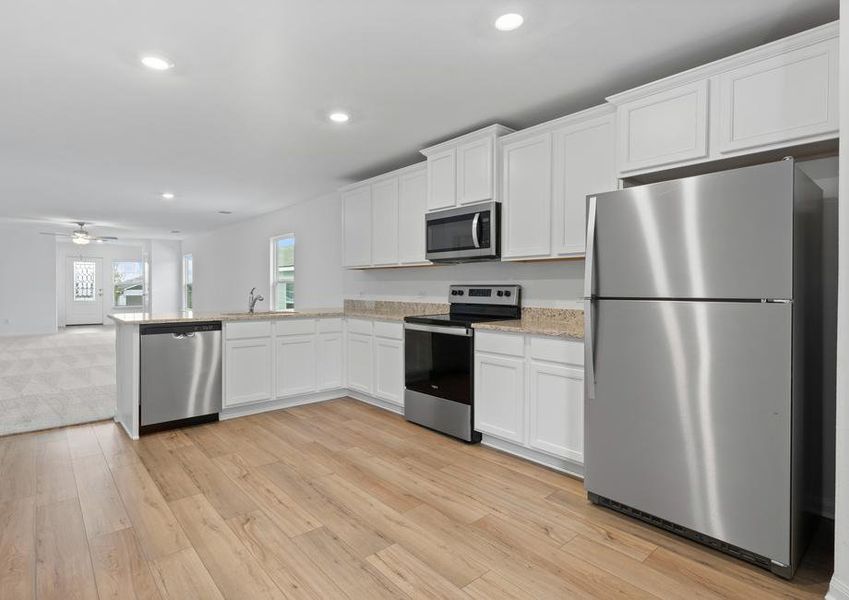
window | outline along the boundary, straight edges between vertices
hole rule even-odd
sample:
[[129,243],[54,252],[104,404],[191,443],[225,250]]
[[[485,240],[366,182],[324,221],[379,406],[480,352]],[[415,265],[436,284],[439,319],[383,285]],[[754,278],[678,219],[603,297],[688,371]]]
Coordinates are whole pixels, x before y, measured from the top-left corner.
[[271,243],[272,266],[271,281],[273,304],[273,309],[278,311],[289,310],[294,310],[294,299],[295,285],[294,281],[295,271],[295,237],[293,233],[272,238]]
[[193,310],[192,292],[193,290],[193,258],[192,254],[187,254],[183,256],[182,277],[183,284],[182,289],[182,306],[184,311],[189,311]]
[[96,263],[92,261],[80,260],[73,261],[73,301],[94,302],[95,300],[94,292],[96,277]]
[[144,281],[142,261],[113,261],[113,307],[142,307],[144,299]]

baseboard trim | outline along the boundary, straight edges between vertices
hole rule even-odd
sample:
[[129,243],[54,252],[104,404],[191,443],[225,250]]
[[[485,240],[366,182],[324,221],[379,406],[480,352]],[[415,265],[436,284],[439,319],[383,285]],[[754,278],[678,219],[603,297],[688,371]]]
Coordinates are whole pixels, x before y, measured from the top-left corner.
[[403,415],[404,411],[403,406],[399,405],[368,395],[348,389],[349,390],[344,390],[345,394],[357,400],[397,414]]
[[547,467],[565,474],[583,479],[584,473],[583,465],[567,460],[551,456],[547,454],[507,441],[485,434],[484,433],[481,443],[486,446],[517,456],[524,459]]
[[849,600],[849,586],[834,575],[831,580],[828,592],[825,597],[826,600]]
[[139,440],[139,435],[133,435],[123,422],[119,420],[116,414],[113,418],[114,422],[119,424],[131,440]]
[[349,395],[349,391],[343,388],[336,389],[279,399],[224,408],[219,415],[219,420],[226,420],[265,412],[336,399]]

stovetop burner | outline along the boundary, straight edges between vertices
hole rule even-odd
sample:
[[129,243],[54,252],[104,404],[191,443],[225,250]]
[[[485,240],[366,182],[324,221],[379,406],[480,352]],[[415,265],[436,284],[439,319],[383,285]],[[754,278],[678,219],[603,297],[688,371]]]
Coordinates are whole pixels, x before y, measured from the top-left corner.
[[404,322],[442,326],[469,327],[474,323],[494,321],[519,319],[521,315],[521,287],[517,285],[480,285],[472,286],[452,285],[449,293],[450,312],[446,314],[407,316]]

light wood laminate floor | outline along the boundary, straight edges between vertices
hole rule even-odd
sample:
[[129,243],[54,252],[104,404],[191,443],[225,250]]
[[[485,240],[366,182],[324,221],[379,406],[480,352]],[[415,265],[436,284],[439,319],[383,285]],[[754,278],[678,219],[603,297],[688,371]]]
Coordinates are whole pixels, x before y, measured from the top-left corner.
[[759,569],[587,503],[580,481],[478,445],[472,447],[410,424],[400,417],[350,399],[339,400],[147,436],[134,443],[114,423],[106,422],[0,438],[0,598],[243,599],[285,598],[306,599],[455,598],[487,600],[565,598],[816,598],[824,595],[830,573],[829,552],[820,541],[793,582],[787,583]]

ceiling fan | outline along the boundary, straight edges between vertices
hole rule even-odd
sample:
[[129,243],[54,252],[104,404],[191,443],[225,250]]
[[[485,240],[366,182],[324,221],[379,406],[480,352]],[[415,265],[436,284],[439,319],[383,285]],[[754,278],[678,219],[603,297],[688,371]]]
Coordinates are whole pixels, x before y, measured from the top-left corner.
[[52,235],[58,237],[70,237],[73,244],[86,245],[92,242],[102,243],[106,241],[113,241],[119,239],[114,236],[93,236],[86,228],[87,222],[81,221],[75,222],[79,227],[69,234],[49,232],[39,232],[44,235]]

